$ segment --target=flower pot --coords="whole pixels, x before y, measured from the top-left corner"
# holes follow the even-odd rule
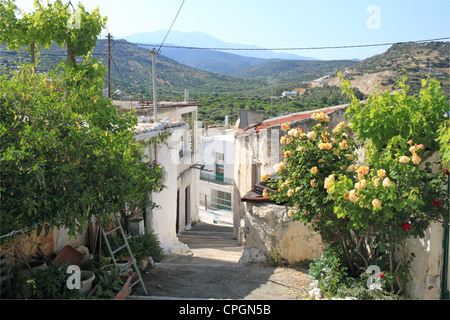
[[[126,269],[125,266],[130,263],[130,260],[126,258],[118,260],[116,262],[117,267],[121,270],[126,273],[130,271],[132,269],[132,265],[129,265]]]
[[[111,299],[113,300],[125,300],[129,294],[132,277],[130,276],[128,276],[128,277],[120,292],[118,292],[114,298]]]
[[[81,273],[81,287],[79,292],[81,296],[87,296],[91,290],[92,288],[92,282],[93,282],[95,278],[95,274],[94,273],[90,271],[82,270]]]
[[[127,279],[121,289],[111,300],[125,300],[129,294],[131,289],[130,288],[131,283],[132,279],[133,279],[131,275],[129,275],[128,274]],[[98,287],[98,283],[89,293],[87,297],[94,297],[94,295]],[[123,277],[122,275],[121,278]]]

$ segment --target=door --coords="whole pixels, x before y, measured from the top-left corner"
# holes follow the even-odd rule
[[[225,154],[216,152],[216,181],[224,181],[224,155]]]
[[[187,186],[185,189],[185,225],[189,225],[190,223],[190,186]]]
[[[178,234],[179,228],[179,214],[180,196],[179,198],[180,194],[179,189],[177,191],[177,199],[176,216],[176,234]]]

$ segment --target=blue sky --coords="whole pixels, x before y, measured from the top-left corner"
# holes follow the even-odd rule
[[[387,0],[383,1],[371,0],[249,0],[186,0],[174,25],[173,30],[188,32],[199,31],[207,33],[221,40],[241,44],[255,45],[266,48],[295,48],[373,44],[432,39],[450,36],[450,0]],[[81,1],[88,10],[99,6],[101,14],[108,17],[107,29],[116,39],[140,32],[149,32],[169,28],[183,0],[71,0],[75,4]],[[388,46],[352,49],[289,51],[287,52],[321,59],[340,59],[365,58],[386,51]],[[34,0],[15,0],[19,7],[31,10]],[[171,43],[169,35],[165,43]]]

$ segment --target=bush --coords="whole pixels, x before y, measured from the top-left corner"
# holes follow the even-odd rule
[[[67,281],[70,276],[71,275],[67,273],[68,263],[60,265],[50,265],[46,268],[42,270],[35,272],[34,277],[27,281],[32,287],[33,297],[39,299],[56,299],[65,298],[69,296],[72,298],[79,296],[78,291],[76,290],[69,290],[67,286]]]
[[[341,243],[337,242],[325,248],[320,258],[315,258],[310,265],[309,274],[313,281],[318,280],[321,291],[331,295],[336,294],[339,288],[346,280],[348,275],[347,273],[347,269],[342,263],[341,257],[342,251]]]
[[[150,256],[156,261],[158,261],[162,259],[164,255],[163,250],[161,246],[157,235],[152,231],[151,231],[132,239],[130,242],[132,252],[136,255],[136,259],[139,260],[144,259]]]

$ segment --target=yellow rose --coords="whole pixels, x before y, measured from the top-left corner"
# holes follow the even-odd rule
[[[362,186],[361,182],[357,182],[356,184],[355,182],[354,188],[355,186],[355,190],[360,191],[363,189],[363,184]]]
[[[322,150],[330,150],[332,148],[332,144],[330,143],[319,143],[318,147]]]
[[[358,170],[357,171],[358,174],[360,175],[364,175],[368,173],[369,173],[369,168],[366,166],[360,166]]]
[[[346,154],[347,159],[349,160],[353,160],[353,154]]]
[[[316,174],[318,172],[318,168],[316,167],[314,167],[310,169],[310,171],[312,174]]]
[[[385,187],[389,187],[391,186],[391,182],[389,178],[385,178],[382,183],[383,186]]]
[[[268,197],[269,195],[269,191],[268,193],[269,189],[267,188],[266,187],[263,191],[262,195],[264,196],[262,197]]]
[[[366,187],[367,185],[367,181],[364,179],[363,178],[360,182],[362,186],[362,187]]]
[[[273,167],[276,172],[278,173],[285,169],[285,165],[284,162],[281,162],[277,164]]]
[[[293,189],[289,189],[287,193],[287,194],[289,197],[293,195],[294,194],[294,190]]]
[[[374,185],[377,187],[379,186],[380,182],[380,178],[379,177],[375,177],[373,180]]]
[[[382,178],[385,177],[386,173],[387,172],[383,169],[379,169],[381,170],[377,170],[377,173],[378,177]]]
[[[282,136],[280,139],[280,143],[283,144],[287,143],[286,142],[286,140],[287,136]]]
[[[381,201],[377,199],[375,199],[372,201],[372,205],[377,208],[381,207]]]
[[[268,181],[266,180],[270,177],[270,173],[268,172],[266,172],[261,176],[260,181],[263,182]]]
[[[316,179],[312,179],[311,181],[310,179],[310,183],[313,188],[317,186],[315,182]]]
[[[345,140],[343,140],[339,145],[341,148],[342,149],[346,150],[349,147],[347,141]]]
[[[290,126],[290,124],[283,123],[281,126],[281,128],[284,132],[285,131],[289,130]]]
[[[355,193],[356,192],[355,190],[351,190],[349,194],[349,200],[353,202],[357,202],[358,199]]]
[[[335,182],[335,177],[333,173],[332,175],[329,175],[326,179],[325,177],[324,184],[324,188],[327,189]]]
[[[421,160],[421,158],[416,155],[418,154],[413,154],[411,161],[415,164],[417,165],[420,164]]]
[[[316,138],[316,134],[315,131],[311,131],[307,133],[307,137],[311,139],[315,139]]]
[[[291,217],[294,215],[294,212],[291,210],[288,211],[288,216]]]
[[[410,158],[406,156],[400,156],[399,161],[401,163],[405,163],[409,162]]]
[[[290,157],[291,156],[291,152],[289,151],[285,151],[284,156],[286,158]]]

